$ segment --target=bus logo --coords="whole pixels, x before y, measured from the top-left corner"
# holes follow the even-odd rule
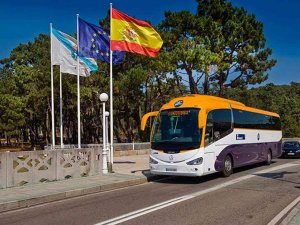
[[[176,107],[180,107],[183,103],[183,100],[178,100],[180,101],[175,102],[174,106]]]
[[[236,140],[245,140],[245,134],[236,134]]]
[[[169,159],[169,160],[173,160],[174,159],[172,154],[171,156],[170,154]]]

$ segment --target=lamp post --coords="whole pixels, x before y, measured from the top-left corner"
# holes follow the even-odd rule
[[[105,103],[108,99],[108,95],[105,93],[101,93],[99,98],[102,103],[103,107],[102,120],[103,118],[103,141],[102,158],[102,165],[103,163],[102,170],[103,174],[107,174],[108,173],[107,162],[107,155],[106,138],[106,123],[105,116],[106,118],[105,111]]]
[[[109,112],[107,110],[105,113],[106,130],[106,147],[108,150],[108,155],[109,153],[108,159],[109,163],[111,161],[110,158],[109,143],[108,126],[109,128],[108,120],[109,116]]]
[[[110,113],[107,111],[105,112],[106,122],[106,146],[108,157],[108,172],[113,172],[112,167],[113,158],[110,146],[109,139],[109,135],[108,131],[109,132],[108,128],[109,126],[108,122]]]

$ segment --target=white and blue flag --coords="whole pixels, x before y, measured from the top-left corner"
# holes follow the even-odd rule
[[[72,37],[60,31],[53,28],[51,36],[52,54],[52,65],[60,65],[61,72],[66,73],[77,75],[77,40]],[[97,71],[98,69],[96,61],[93,59],[80,56],[79,55],[79,67],[80,65],[79,74],[81,76],[89,76],[91,71]]]

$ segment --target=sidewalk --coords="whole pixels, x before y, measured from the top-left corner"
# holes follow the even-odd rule
[[[298,211],[294,216],[289,223],[289,225],[299,225],[300,223],[300,205],[299,203],[296,207],[297,211]]]
[[[300,223],[300,203],[298,203],[287,215],[284,220],[279,224],[281,225],[299,225]]]
[[[115,173],[125,174],[129,174],[139,176],[143,176],[141,175],[146,174],[150,175],[149,172],[149,155],[133,155],[131,156],[126,156],[114,157],[114,164],[113,169]]]
[[[115,157],[113,169],[115,173],[110,173],[106,175],[101,175],[77,178],[59,181],[29,185],[4,189],[0,189],[0,212],[23,208],[45,203],[88,194],[106,191],[115,189],[125,187],[141,184],[159,178],[149,173],[148,159],[149,155],[134,155],[130,156]]]

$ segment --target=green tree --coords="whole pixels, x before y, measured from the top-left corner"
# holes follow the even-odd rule
[[[4,88],[3,88],[2,92],[14,99],[18,98],[20,103],[21,101],[23,106],[20,110],[20,119],[22,114],[22,122],[17,126],[20,130],[20,125],[25,126],[21,129],[24,130],[29,129],[29,137],[33,146],[37,142],[38,142],[40,130],[42,129],[47,130],[45,120],[46,116],[49,112],[48,104],[47,104],[49,81],[48,76],[50,70],[46,68],[49,63],[49,37],[45,35],[40,35],[35,39],[34,43],[30,42],[26,45],[22,44],[16,47],[12,52],[9,58],[1,60],[1,64],[5,64],[1,70],[7,75],[1,81]],[[15,108],[14,104],[6,105],[4,102],[2,106],[10,108],[10,107]],[[13,82],[14,86],[10,89],[7,84]],[[18,124],[16,119],[13,123]],[[45,139],[47,138],[45,130]]]
[[[256,88],[248,89],[238,89],[240,88],[232,89],[227,89],[225,94],[227,98],[233,99],[242,102],[248,106],[257,108],[278,113],[280,115],[281,119],[282,128],[284,137],[300,137],[300,84],[293,82],[289,85],[280,85],[268,84],[264,86]]]
[[[266,41],[263,32],[263,24],[256,20],[255,16],[248,14],[244,8],[235,7],[230,3],[224,0],[198,0],[198,9],[196,14],[187,11],[175,12],[165,12],[165,18],[159,26],[164,42],[163,50],[162,54],[166,54],[167,63],[173,66],[169,71],[174,77],[189,86],[190,93],[199,93],[201,87],[204,94],[210,93],[210,86],[217,87],[217,94],[223,96],[225,87],[247,87],[248,84],[255,84],[260,83],[266,80],[268,76],[266,72],[274,66],[276,61],[269,58],[272,53],[271,49],[266,47]]]
[[[199,35],[198,31],[203,29],[205,21],[200,19],[188,11],[175,12],[175,13],[169,11],[165,13],[165,18],[159,26],[164,42],[163,49],[160,58],[164,59],[164,63],[169,63],[169,73],[173,75],[175,80],[177,81],[178,87],[180,89],[178,80],[189,86],[189,93],[199,93],[199,88],[203,85],[203,91],[206,95],[209,91],[209,67],[218,63],[220,58],[220,56],[210,50],[210,42],[204,35]],[[200,82],[204,80],[202,84]]]
[[[7,143],[10,144],[10,138],[13,137],[21,138],[21,132],[25,125],[25,117],[24,113],[25,105],[25,100],[22,96],[16,95],[17,86],[14,78],[4,72],[1,77],[0,84],[0,133],[5,134]]]
[[[266,72],[274,66],[277,60],[269,59],[272,53],[271,49],[266,47],[266,40],[263,33],[263,25],[261,22],[257,21],[255,15],[249,14],[247,12],[244,8],[234,7],[231,3],[224,0],[197,0],[198,4],[198,10],[196,16],[205,20],[204,29],[199,29],[198,35],[201,36],[205,35],[210,41],[210,45],[208,49],[217,54],[220,58],[217,64],[217,69],[210,79],[218,84],[219,88],[219,95],[223,96],[225,87],[245,87],[249,84],[258,84],[264,81],[268,78],[268,74]]]

